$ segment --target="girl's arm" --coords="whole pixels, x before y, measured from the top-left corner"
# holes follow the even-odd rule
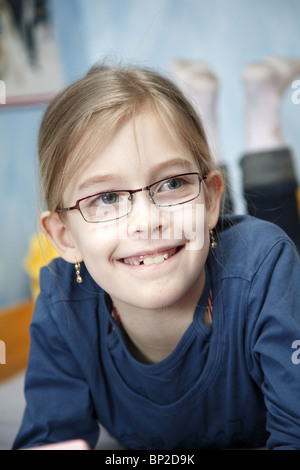
[[[251,374],[259,385],[264,395],[267,412],[267,430],[270,434],[267,446],[272,449],[300,449],[300,265],[298,256],[294,247],[288,240],[276,244],[267,255],[254,276],[250,293],[248,307],[248,313],[249,329],[252,330],[251,342],[248,346],[251,353]]]
[[[14,445],[14,449],[29,447],[75,439],[83,439],[89,443],[91,447],[95,447],[99,434],[99,427],[95,416],[87,382],[66,344],[50,314],[45,298],[42,294],[38,298],[30,330],[31,336],[31,343],[28,367],[25,384],[25,393],[27,404],[22,424]]]

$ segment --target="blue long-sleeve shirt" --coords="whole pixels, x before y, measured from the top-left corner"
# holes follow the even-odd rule
[[[210,253],[206,265],[206,282],[191,324],[170,356],[157,364],[145,365],[132,358],[121,331],[110,315],[111,307],[109,296],[93,281],[83,264],[81,272],[84,281],[80,286],[76,283],[73,266],[58,258],[41,271],[41,293],[37,301],[31,327],[31,348],[26,381],[26,393],[27,405],[22,425],[14,445],[17,448],[77,438],[86,439],[93,448],[98,440],[100,422],[127,449],[198,449],[251,447],[266,446],[271,449],[300,449],[300,263],[295,247],[288,237],[277,226],[245,216],[238,216],[220,221],[218,247]],[[203,317],[210,289],[213,296],[213,318],[212,329],[204,324]]]

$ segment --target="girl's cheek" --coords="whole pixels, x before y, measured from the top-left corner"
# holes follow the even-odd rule
[[[207,224],[205,210],[205,204],[201,203],[195,204],[187,204],[174,211],[172,224],[171,225],[174,237],[174,239],[184,239],[188,241],[187,248],[193,250],[198,250],[203,247],[207,230]]]
[[[117,221],[113,221],[110,223],[100,224],[96,224],[94,232],[92,236],[95,242],[104,243],[117,242],[123,239],[127,239],[127,232],[125,223],[119,224],[121,223]]]
[[[93,224],[95,225],[81,233],[79,237],[79,241],[81,252],[83,257],[83,261],[90,262],[96,261],[100,258],[104,258],[108,257],[115,247],[116,241],[112,236],[112,234],[103,227],[100,228],[97,226],[101,224]]]

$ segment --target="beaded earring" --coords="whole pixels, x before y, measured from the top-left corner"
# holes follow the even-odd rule
[[[76,277],[77,284],[78,282],[79,284],[83,282],[82,278],[80,274],[80,267],[81,269],[80,262],[79,264],[75,258],[75,263]]]
[[[212,249],[215,249],[217,246],[217,242],[215,241],[214,232],[211,228],[210,233],[210,238],[211,242],[210,245]]]

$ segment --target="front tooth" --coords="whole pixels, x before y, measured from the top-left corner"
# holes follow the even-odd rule
[[[143,265],[149,266],[153,264],[154,263],[153,258],[149,257],[145,258],[143,262],[145,264]]]
[[[157,265],[163,263],[164,261],[165,260],[163,255],[160,255],[154,258],[154,263]]]
[[[145,258],[144,261],[144,265],[149,266],[153,264],[159,265],[159,264],[163,263],[165,259],[163,255],[159,255],[155,257],[154,258],[150,257]]]

